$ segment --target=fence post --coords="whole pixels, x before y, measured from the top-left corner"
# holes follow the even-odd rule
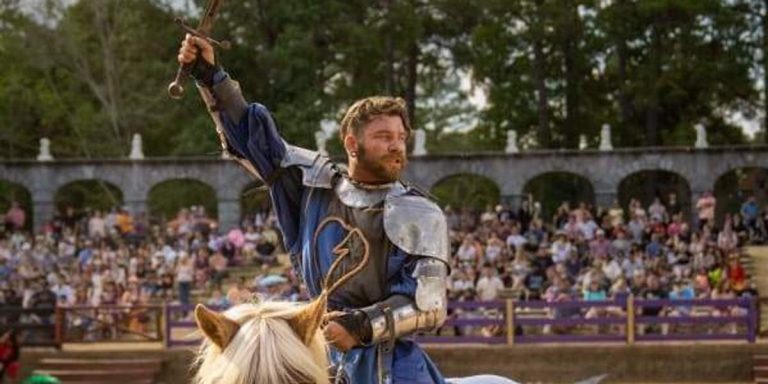
[[[171,344],[170,314],[170,310],[167,302],[163,302],[161,314],[161,320],[162,328],[159,332],[164,343],[165,349],[170,348]]]
[[[630,294],[626,300],[626,315],[627,321],[626,330],[627,344],[632,345],[635,340],[635,315],[634,296]]]
[[[748,341],[751,343],[755,343],[757,334],[758,332],[759,324],[757,321],[757,307],[756,303],[757,299],[756,297],[748,297],[749,302],[748,305]]]
[[[514,321],[515,312],[514,311],[514,303],[513,299],[506,299],[506,327],[507,345],[513,345],[514,343],[515,330]]]
[[[57,305],[55,308],[55,319],[54,330],[55,332],[54,337],[54,341],[56,345],[56,348],[60,349],[62,345],[63,341],[63,330],[65,317],[63,308]]]

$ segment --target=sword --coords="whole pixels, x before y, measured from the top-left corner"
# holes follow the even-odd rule
[[[204,39],[212,44],[224,49],[229,49],[230,45],[227,41],[220,42],[209,37],[211,31],[214,23],[214,19],[220,8],[222,0],[209,0],[204,13],[196,29],[189,26],[180,18],[176,18],[175,22],[186,32],[197,37]],[[180,99],[184,93],[184,89],[183,84],[189,76],[194,63],[187,63],[179,66],[175,79],[168,85],[168,93],[171,98],[176,99]]]

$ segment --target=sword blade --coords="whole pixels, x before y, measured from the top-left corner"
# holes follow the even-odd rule
[[[206,35],[209,35],[211,31],[213,26],[213,22],[221,6],[222,0],[209,0],[205,10],[197,28],[198,31]]]

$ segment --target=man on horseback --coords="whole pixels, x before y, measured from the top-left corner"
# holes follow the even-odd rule
[[[442,324],[446,315],[446,286],[449,251],[445,218],[440,208],[415,188],[398,179],[406,164],[406,143],[411,131],[405,105],[402,99],[387,97],[371,97],[357,101],[347,111],[341,123],[341,139],[349,161],[345,169],[316,152],[290,145],[283,140],[269,111],[262,105],[245,101],[237,83],[215,63],[213,49],[206,40],[188,35],[182,44],[178,57],[180,64],[193,64],[192,74],[215,122],[225,153],[269,186],[271,197],[293,266],[313,297],[321,293],[323,280],[337,256],[350,252],[353,260],[367,259],[365,267],[328,298],[329,316],[323,333],[333,346],[330,358],[336,366],[337,379],[353,383],[444,383],[444,379],[420,347],[407,337],[417,332],[433,330]]]

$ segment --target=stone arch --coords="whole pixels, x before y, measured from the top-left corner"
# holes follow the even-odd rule
[[[675,194],[679,205],[683,214],[686,218],[690,217],[692,197],[690,184],[686,178],[678,173],[663,169],[643,169],[630,174],[621,179],[618,188],[618,199],[621,207],[626,210],[631,199],[639,199],[642,205],[646,208],[652,204],[654,198],[659,197],[664,205],[668,205],[671,192]]]
[[[111,182],[100,179],[81,179],[70,181],[56,189],[53,200],[55,209],[59,212],[63,212],[70,207],[74,209],[76,213],[81,213],[93,210],[107,211],[115,207],[122,207],[124,200],[123,190]]]
[[[147,197],[147,202],[149,214],[151,219],[163,222],[167,220],[172,220],[181,209],[185,209],[194,206],[203,206],[206,214],[209,218],[218,219],[218,214],[217,193],[215,188],[209,184],[197,179],[189,178],[175,178],[173,179],[167,179],[156,183],[150,187]]]
[[[501,199],[501,192],[497,183],[492,179],[488,177],[476,174],[463,173],[446,176],[434,183],[430,191],[432,195],[436,198],[439,205],[444,206],[449,205],[456,208],[466,208],[478,210],[482,210],[489,205],[495,205],[499,203]]]
[[[762,167],[746,166],[731,169],[717,176],[713,189],[717,201],[716,210],[716,221],[720,224],[726,213],[739,212],[741,205],[750,196],[754,196],[759,204],[764,207],[768,200],[768,167]]]
[[[580,203],[584,202],[594,206],[595,202],[595,193],[592,181],[588,178],[579,174],[572,172],[557,170],[559,171],[550,171],[538,174],[526,181],[523,188],[523,194],[526,198],[530,195],[534,201],[541,204],[543,218],[547,220],[555,213],[557,209],[562,203],[568,202],[572,208],[576,206]]]
[[[20,183],[0,179],[0,217],[8,211],[12,204],[12,202],[17,202],[25,214],[25,219],[23,228],[28,230],[32,229],[34,213],[34,207],[32,199],[32,195],[30,191],[27,187]]]
[[[254,180],[242,188],[240,199],[241,213],[243,217],[250,217],[259,212],[267,212],[271,210],[271,201],[268,188],[264,183],[259,180]]]

